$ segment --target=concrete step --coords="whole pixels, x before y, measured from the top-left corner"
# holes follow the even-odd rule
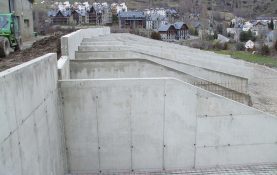
[[[94,37],[92,38],[85,38],[84,37],[83,42],[87,42],[102,41],[118,41],[112,38],[98,37]]]
[[[83,45],[124,45],[124,43],[119,41],[111,41],[107,42],[103,41],[87,42],[84,41],[80,44]]]
[[[128,58],[132,58],[136,57],[137,58],[136,54],[132,53],[129,51],[94,51],[96,52],[88,51],[78,51],[74,53],[76,54],[75,55],[76,59],[86,59],[103,58],[118,58],[123,59]]]
[[[101,45],[102,46],[96,45],[94,46],[79,46],[78,49],[80,51],[124,51],[129,50],[132,48],[130,47],[121,45],[123,46],[121,46]]]

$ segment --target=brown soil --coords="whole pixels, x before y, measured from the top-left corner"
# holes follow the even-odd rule
[[[59,33],[58,34],[52,35],[43,39],[37,41],[33,43],[32,47],[24,50],[11,53],[8,57],[0,59],[0,72],[7,69],[18,65],[38,57],[48,53],[57,53],[58,57],[59,58],[61,54],[60,45],[60,38],[65,34]]]

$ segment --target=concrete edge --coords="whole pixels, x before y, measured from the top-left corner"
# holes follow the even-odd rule
[[[254,110],[260,114],[262,114],[266,116],[267,117],[272,117],[277,119],[277,116],[273,115],[274,114],[267,113],[258,109],[252,107],[245,104],[240,103],[231,99],[216,94],[206,90],[188,83],[176,78],[170,77],[161,77],[157,78],[119,78],[113,79],[115,78],[105,79],[76,79],[62,80],[58,80],[59,88],[63,87],[60,85],[63,83],[72,83],[77,82],[83,85],[85,85],[81,83],[95,82],[100,81],[128,81],[143,80],[147,80],[151,81],[156,80],[172,80],[182,84],[183,85],[193,88],[195,88],[197,91],[206,93],[211,95],[215,97],[222,98],[224,99],[232,102],[239,105],[242,105],[247,108]]]
[[[70,79],[70,63],[69,63],[70,61],[68,57],[69,56],[62,56],[58,61],[57,65],[58,73],[58,80],[66,79]]]
[[[0,73],[0,78],[8,75],[11,73],[16,72],[22,70],[22,68],[27,67],[40,62],[42,60],[48,57],[55,57],[57,60],[57,54],[55,53],[50,53],[46,54],[42,56],[38,57],[34,59],[23,63],[14,67],[8,69],[1,72]]]

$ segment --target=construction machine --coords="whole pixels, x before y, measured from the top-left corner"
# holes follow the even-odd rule
[[[6,14],[0,14],[0,58],[7,57],[10,53],[12,47],[15,51],[23,49],[22,48],[22,40],[20,32],[20,26],[19,17],[14,15],[13,13],[10,13]]]

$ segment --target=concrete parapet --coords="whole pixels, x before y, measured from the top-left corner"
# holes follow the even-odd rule
[[[63,122],[61,110],[59,102],[57,82],[58,78],[57,73],[57,58],[56,54],[46,54],[46,55],[7,70],[0,73],[0,161],[0,174],[11,175],[61,175],[65,173],[66,168],[66,164],[63,126]]]
[[[108,27],[103,27],[101,28],[95,28],[81,29],[77,31],[64,36],[61,39],[61,48],[62,56],[68,56],[70,60],[71,59],[75,59],[75,51],[77,51],[78,47],[81,43],[84,38],[89,38],[95,36],[107,35],[110,34],[110,28]]]

